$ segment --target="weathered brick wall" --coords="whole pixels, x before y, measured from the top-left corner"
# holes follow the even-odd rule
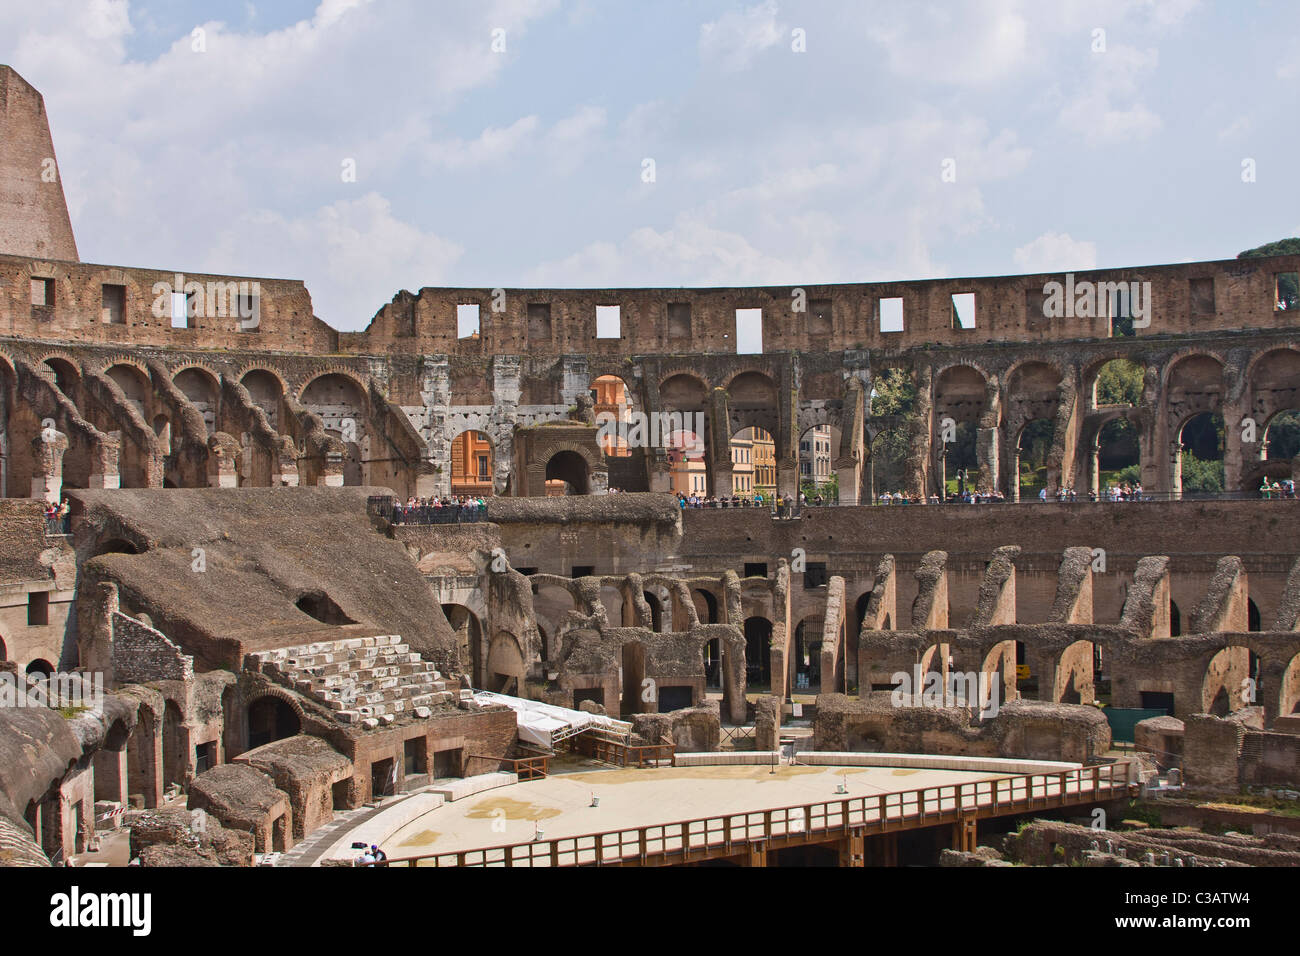
[[[115,680],[120,685],[165,680],[188,680],[194,676],[193,659],[185,655],[180,648],[160,632],[116,611],[113,616],[113,663]]]
[[[14,255],[75,261],[78,256],[58,169],[47,116],[42,95],[10,68],[0,64],[0,250]]]

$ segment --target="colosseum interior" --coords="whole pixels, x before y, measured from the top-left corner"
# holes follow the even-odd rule
[[[1286,297],[1300,268],[1296,254],[1077,273],[798,287],[590,290],[429,288],[398,292],[360,332],[339,332],[317,316],[304,282],[82,262],[61,185],[39,175],[54,148],[41,95],[9,67],[0,67],[0,661],[0,862],[15,864],[355,866],[359,846],[380,845],[390,866],[751,865],[1296,865],[1300,847],[1293,809],[1300,787],[1300,566],[1294,491],[1300,452],[1274,425],[1300,410],[1300,330]],[[669,441],[609,441],[608,422],[698,423],[691,455]],[[1050,283],[1100,292],[1105,308],[1049,309]],[[1187,477],[1210,456],[1222,462],[1220,493],[1196,491]],[[738,354],[739,323],[761,323],[761,354]],[[20,705],[57,682],[79,705]],[[1118,454],[1137,493],[1115,500]],[[538,809],[522,816],[491,810],[510,797]],[[1099,807],[1113,821],[1104,834],[1089,825]],[[1143,288],[1145,303],[1104,292]]]

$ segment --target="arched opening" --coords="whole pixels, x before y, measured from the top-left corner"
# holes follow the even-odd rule
[[[1057,683],[1055,699],[1061,703],[1084,704],[1093,704],[1095,697],[1096,662],[1097,657],[1096,648],[1091,641],[1077,641],[1068,646],[1061,654],[1057,669]]]
[[[467,667],[468,673],[477,677],[480,673],[480,665],[482,630],[477,616],[465,606],[457,604],[443,604],[442,609],[449,624],[457,635],[459,651],[459,659],[462,663],[462,667]]]
[[[157,718],[151,708],[141,705],[137,715],[136,723],[129,737],[127,750],[128,793],[133,797],[137,796],[146,808],[155,808],[159,801]]]
[[[665,440],[667,458],[670,464],[670,492],[687,497],[695,496],[702,497],[707,496],[709,487],[708,470],[705,463],[705,451],[704,436],[693,430],[683,430],[671,432]]]
[[[656,633],[661,633],[663,630],[663,612],[662,603],[657,595],[649,591],[643,591],[644,599],[649,606],[651,615],[651,628]]]
[[[771,641],[773,629],[772,621],[759,616],[753,616],[744,620],[744,632],[746,644],[746,652],[747,686],[750,691],[771,689]]]
[[[487,690],[508,695],[516,695],[522,689],[526,673],[522,651],[518,642],[513,635],[503,631],[493,638],[489,648],[487,667]]]
[[[547,484],[547,494],[574,496],[590,494],[589,468],[586,459],[576,451],[566,450],[557,453],[549,459],[546,466],[545,477]]]
[[[795,688],[811,690],[820,689],[822,633],[823,620],[819,617],[805,619],[796,626],[794,646],[795,662]]]
[[[1218,651],[1211,659],[1206,669],[1202,687],[1202,712],[1222,717],[1246,705],[1243,689],[1248,687],[1248,679],[1252,676],[1249,648],[1242,646],[1230,646]]]
[[[1145,369],[1143,365],[1126,358],[1116,358],[1105,362],[1098,369],[1093,383],[1092,396],[1094,408],[1119,407],[1137,407],[1141,401]]]
[[[140,549],[130,542],[120,538],[113,538],[102,542],[94,548],[91,556],[96,557],[108,554],[140,554]]]
[[[4,638],[0,638],[0,660],[8,660],[8,654],[7,647],[3,639]]]
[[[1181,636],[1181,614],[1177,604],[1171,599],[1169,603],[1170,633],[1171,636]]]
[[[306,614],[324,624],[332,626],[342,626],[356,623],[328,595],[321,591],[311,591],[300,596],[296,602],[296,606]]]
[[[1020,433],[1017,444],[1017,462],[1018,496],[1020,500],[1032,500],[1040,497],[1047,487],[1049,459],[1054,433],[1054,423],[1046,419],[1037,419],[1027,423]]]
[[[719,623],[718,616],[718,600],[712,592],[697,588],[693,593],[693,598],[699,619],[704,623],[711,624]]]
[[[271,372],[260,369],[254,369],[245,374],[240,382],[248,392],[253,403],[264,412],[272,429],[278,430],[281,401],[283,396],[283,390],[280,380]]]
[[[959,365],[944,370],[936,379],[934,387],[935,474],[934,483],[941,488],[945,499],[979,489],[977,445],[978,426],[987,402],[987,381],[981,372],[971,366]]]
[[[1248,598],[1248,630],[1252,632],[1257,632],[1261,630],[1261,615],[1258,606],[1253,598]]]
[[[798,459],[800,490],[810,505],[837,503],[839,497],[838,476],[834,464],[839,452],[841,433],[837,427],[826,425],[815,425],[805,431],[800,437],[798,447]]]
[[[174,379],[174,383],[178,389],[182,391],[203,417],[208,436],[214,433],[220,390],[215,378],[207,372],[197,368],[187,368],[178,373]]]
[[[1097,493],[1103,498],[1116,498],[1126,486],[1131,489],[1141,485],[1141,475],[1139,434],[1137,426],[1126,418],[1114,418],[1104,424],[1098,434],[1095,450],[1098,484]]]
[[[366,438],[367,405],[364,393],[356,382],[346,376],[335,373],[322,376],[312,381],[302,392],[301,404],[320,418],[327,433],[342,442],[345,447],[343,478],[346,486],[364,485],[362,443]]]
[[[453,441],[451,448],[451,494],[459,496],[491,496],[494,492],[493,480],[494,470],[494,448],[487,434],[481,431],[471,430],[460,433]]]
[[[1292,658],[1284,672],[1279,691],[1279,715],[1300,714],[1300,654]]]
[[[1218,411],[1198,413],[1186,420],[1179,431],[1178,452],[1175,464],[1175,488],[1184,498],[1220,494],[1224,489],[1224,419]]]
[[[1300,410],[1288,409],[1276,413],[1269,421],[1264,436],[1266,458],[1267,462],[1276,462],[1285,466],[1290,464],[1300,453]]]
[[[943,434],[939,435],[942,445],[941,466],[939,478],[943,485],[945,501],[979,491],[979,469],[977,448],[978,426],[974,421],[954,422],[949,442],[942,442]]]
[[[620,423],[626,423],[630,421],[631,414],[636,408],[630,391],[623,379],[613,375],[601,375],[593,381],[591,390],[594,402],[593,410],[598,422],[610,420],[606,416],[613,416],[613,420]],[[625,439],[616,433],[603,435],[601,439],[602,450],[607,456],[621,458],[630,456],[631,452]]]
[[[873,503],[881,503],[887,493],[891,500],[907,491],[909,484],[908,460],[911,453],[912,429],[915,423],[916,387],[909,372],[896,368],[889,368],[876,378],[870,393],[870,460],[868,464],[868,481],[870,497]]]
[[[705,464],[705,446],[710,439],[708,417],[709,390],[706,384],[696,376],[683,373],[670,376],[660,383],[659,390],[660,409],[664,412],[682,416],[682,421],[690,424],[681,429],[684,434],[669,437],[667,450],[671,468],[671,491],[685,495],[707,495],[711,490]],[[693,425],[703,421],[703,428],[697,430]]]
[[[1267,494],[1271,499],[1290,489],[1284,486],[1291,478],[1291,463],[1300,453],[1300,352],[1292,349],[1278,349],[1261,356],[1250,369],[1251,400],[1249,418],[1263,426],[1263,433],[1253,436],[1243,433],[1243,450],[1246,458],[1257,460],[1254,468],[1243,469],[1243,489]],[[1247,441],[1252,438],[1263,444],[1252,444]],[[1266,479],[1269,486],[1266,493],[1263,486]]]
[[[275,741],[292,737],[301,732],[301,722],[293,707],[280,697],[268,695],[251,702],[247,707],[246,724],[248,731],[248,748],[253,749]]]
[[[165,705],[163,719],[162,747],[163,761],[163,789],[169,788],[174,785],[183,787],[186,783],[186,776],[188,769],[188,734],[180,708],[174,701],[168,700]]]
[[[110,367],[105,374],[120,387],[128,402],[135,406],[145,421],[150,421],[150,407],[153,390],[148,378],[138,367],[126,364],[120,364]]]
[[[54,671],[54,667],[49,661],[42,659],[35,659],[27,665],[25,672],[29,678],[40,680],[46,680]]]
[[[81,381],[80,373],[72,363],[64,359],[52,356],[43,363],[53,371],[56,384],[60,391],[75,401],[75,390],[79,388]]]
[[[872,592],[869,590],[862,593],[856,601],[853,634],[856,635],[860,633],[866,616],[870,601]]]

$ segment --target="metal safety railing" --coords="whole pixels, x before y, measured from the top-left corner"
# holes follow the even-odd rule
[[[897,792],[843,798],[822,802],[698,818],[531,842],[412,856],[388,861],[393,865],[447,867],[508,867],[604,865],[664,865],[737,855],[759,840],[769,850],[836,839],[849,834],[870,835],[960,822],[971,817],[994,817],[1104,801],[1128,794],[1128,764],[1110,764],[1077,768],[1057,773],[1031,774]]]

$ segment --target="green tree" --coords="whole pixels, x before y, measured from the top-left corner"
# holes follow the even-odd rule
[[[873,383],[871,403],[871,417],[876,418],[886,417],[894,419],[874,439],[871,446],[871,468],[875,497],[886,491],[893,493],[904,490],[906,482],[906,463],[910,449],[912,429],[915,423],[916,388],[909,373],[901,369],[893,368],[884,371]]]
[[[1096,388],[1096,404],[1101,405],[1139,405],[1141,401],[1144,373],[1144,367],[1138,363],[1125,359],[1116,359],[1105,364],[1098,376]]]

